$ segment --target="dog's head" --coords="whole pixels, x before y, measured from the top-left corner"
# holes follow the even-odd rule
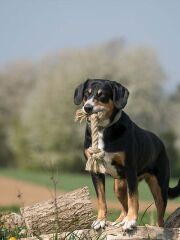
[[[114,81],[99,79],[88,79],[77,87],[74,94],[74,103],[77,105],[81,105],[79,104],[83,103],[83,110],[88,114],[90,114],[101,111],[105,111],[106,113],[106,117],[110,119],[113,113],[113,112],[124,108],[127,103],[129,92],[126,88],[119,83]]]

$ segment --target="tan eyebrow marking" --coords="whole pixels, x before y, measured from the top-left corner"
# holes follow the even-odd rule
[[[92,89],[88,89],[88,93],[91,94],[92,93]]]
[[[100,88],[97,93],[100,94],[102,93],[102,90]]]

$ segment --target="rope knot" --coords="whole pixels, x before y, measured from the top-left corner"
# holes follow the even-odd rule
[[[96,160],[100,159],[103,160],[105,155],[104,151],[100,149],[96,148],[89,147],[91,148],[88,149],[93,158]]]

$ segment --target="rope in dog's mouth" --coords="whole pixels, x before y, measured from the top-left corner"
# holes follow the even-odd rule
[[[89,114],[84,111],[82,110],[84,109],[79,109],[76,111],[75,118],[75,122],[78,122],[79,120],[80,124],[83,120],[91,121],[91,116],[93,115],[97,115],[98,119],[98,123],[101,123],[105,118],[105,111],[101,110],[96,112],[94,112],[91,114]]]
[[[103,175],[106,171],[104,159],[105,154],[103,150],[98,148],[98,140],[99,138],[98,133],[98,129],[99,123],[103,121],[105,118],[105,113],[104,111],[100,111],[95,113],[93,113],[90,115],[86,113],[81,109],[78,109],[76,112],[75,119],[76,123],[78,120],[80,123],[84,120],[90,121],[91,125],[91,129],[92,145],[88,150],[90,156],[89,157],[87,161],[85,170],[92,172],[99,173],[103,173]]]

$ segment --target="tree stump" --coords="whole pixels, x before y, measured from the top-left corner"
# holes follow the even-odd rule
[[[34,204],[34,205],[21,208],[21,212],[28,230],[31,235],[38,236],[42,234],[69,232],[80,229],[90,228],[91,224],[94,219],[92,208],[92,204],[90,200],[89,192],[87,186],[76,190],[69,193],[58,196],[51,200],[46,201]]]

